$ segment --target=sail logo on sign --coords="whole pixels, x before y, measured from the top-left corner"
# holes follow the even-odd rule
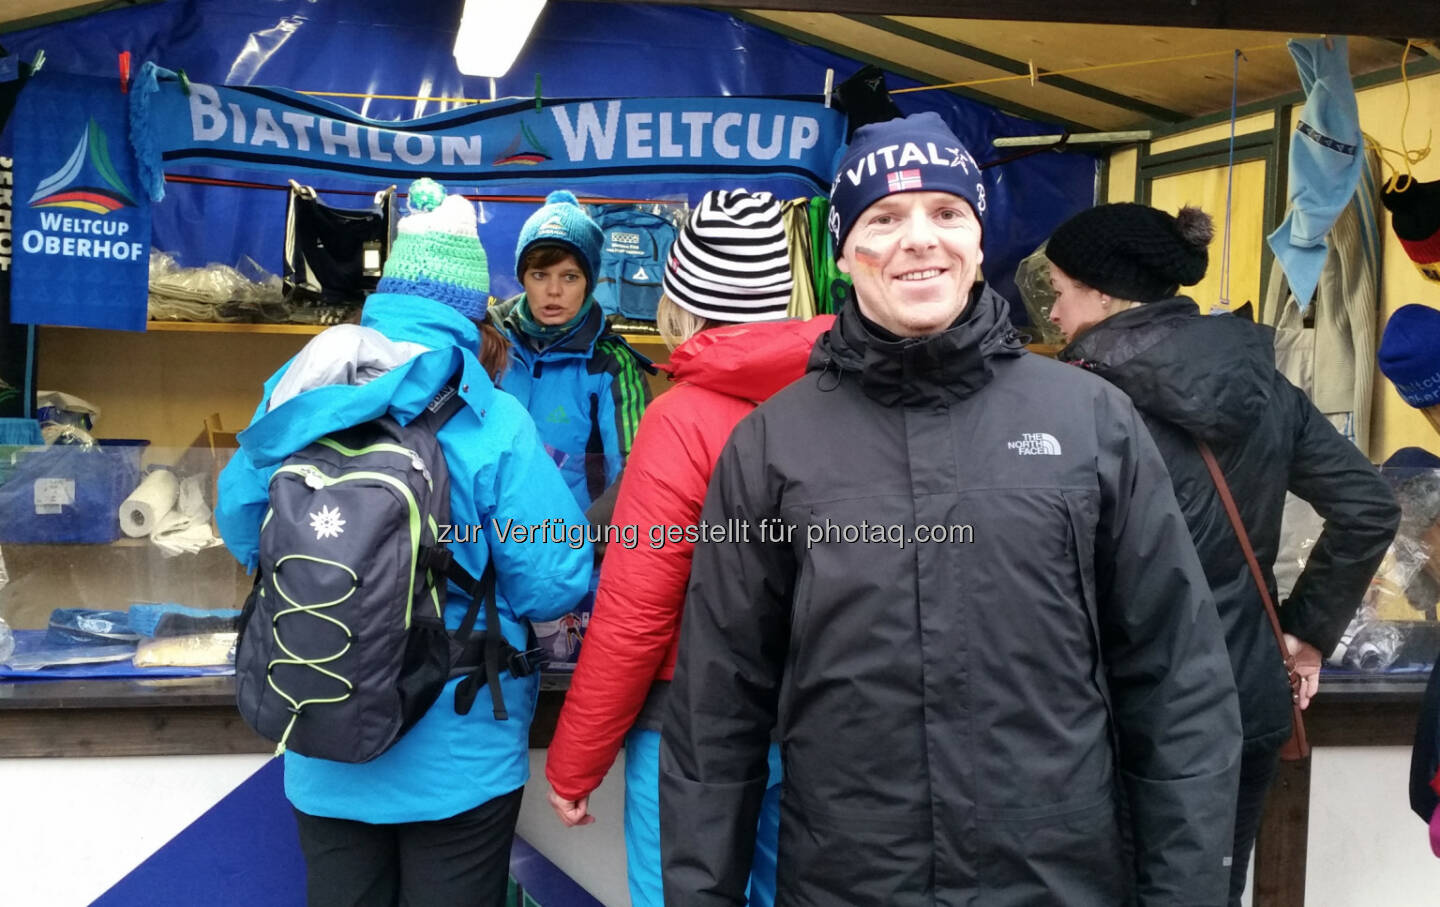
[[[135,207],[134,195],[118,174],[110,157],[108,136],[93,118],[83,130],[74,150],[63,165],[38,183],[28,202],[29,208],[59,208],[80,213],[70,215],[42,210],[39,215],[42,229],[26,231],[19,239],[24,253],[119,260],[135,260],[146,254],[143,243],[123,240],[132,226],[123,220],[109,219],[109,215],[123,208]]]

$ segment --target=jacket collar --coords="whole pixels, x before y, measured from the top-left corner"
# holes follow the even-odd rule
[[[479,348],[479,330],[472,321],[448,305],[426,298],[406,294],[386,293],[374,293],[368,297],[362,310],[361,325],[376,329],[393,341],[416,343],[429,349],[456,346],[473,350]]]
[[[719,393],[755,402],[762,402],[805,373],[809,356],[817,338],[833,326],[834,315],[818,315],[810,319],[740,323],[707,329],[692,336],[672,352],[667,363],[658,367],[677,382],[686,382]]]
[[[372,294],[365,303],[361,325],[380,331],[388,340],[415,344],[428,348],[360,385],[341,383],[312,387],[269,410],[269,398],[294,361],[267,381],[259,416],[238,438],[255,464],[262,467],[278,461],[325,434],[388,414],[405,424],[419,414],[454,375],[460,373],[460,395],[482,419],[495,390],[474,354],[480,340],[476,325],[455,310],[433,300],[401,294]]]
[[[992,358],[1020,356],[1024,348],[1010,322],[1007,302],[983,284],[976,284],[970,302],[953,325],[939,334],[919,338],[881,339],[861,319],[852,288],[834,326],[820,340],[811,356],[809,370],[857,374],[864,394],[884,405],[944,407],[975,394],[993,378]]]
[[[543,347],[538,345],[541,341],[525,332],[521,326],[520,307],[525,305],[523,293],[498,305],[495,310],[495,316],[503,329],[510,337],[515,348],[523,354],[545,356],[577,356],[587,358],[593,355],[594,347],[598,340],[608,332],[604,311],[597,302],[590,301],[586,314],[572,330]]]

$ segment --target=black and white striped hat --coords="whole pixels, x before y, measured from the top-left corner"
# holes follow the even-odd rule
[[[729,322],[769,321],[785,319],[793,284],[781,204],[769,193],[738,190],[714,190],[703,195],[672,247],[663,282],[665,293],[680,307],[704,318]]]

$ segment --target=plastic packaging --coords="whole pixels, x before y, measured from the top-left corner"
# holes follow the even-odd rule
[[[0,664],[6,664],[14,651],[15,643],[13,632],[6,621],[0,617]]]
[[[119,505],[138,484],[145,440],[107,439],[91,445],[56,444],[48,447],[26,449],[18,456],[6,484],[0,486],[0,542],[29,543],[107,543],[120,538]]]
[[[98,407],[81,398],[61,391],[43,390],[37,392],[36,405],[36,418],[43,425],[50,424],[73,427],[85,433],[89,432],[99,420],[101,413]],[[52,443],[51,438],[46,438],[46,443]]]
[[[133,658],[134,667],[156,667],[171,666],[194,667],[233,664],[237,639],[237,632],[222,633],[207,633],[145,640],[139,643]]]
[[[1400,624],[1376,618],[1374,610],[1364,606],[1350,623],[1335,650],[1326,660],[1332,665],[1362,672],[1383,672],[1395,664],[1399,657],[1405,641],[1405,636]]]
[[[52,611],[48,623],[46,639],[48,643],[59,644],[94,645],[137,641],[139,636],[130,625],[128,613],[124,611],[76,608],[57,608]]]
[[[173,257],[157,249],[151,249],[149,272],[149,317],[153,320],[169,320],[215,322],[286,322],[292,310],[283,300],[283,286],[280,278],[268,272],[248,257],[243,257],[236,267],[213,263],[201,268],[181,268]]]
[[[1055,291],[1050,278],[1048,258],[1045,254],[1046,243],[1042,243],[1033,253],[1023,259],[1017,267],[1015,278],[1016,285],[1024,303],[1029,321],[1027,331],[1035,341],[1050,344],[1060,344],[1064,342],[1063,333],[1048,319],[1056,297]]]
[[[1385,467],[1380,472],[1392,486],[1402,514],[1398,531],[1371,580],[1361,606],[1343,634],[1339,645],[1327,659],[1328,665],[1361,672],[1428,670],[1433,662],[1436,644],[1440,641],[1440,555],[1440,470]]]
[[[13,652],[15,643],[13,632],[5,620],[0,617],[0,664],[5,664]],[[9,580],[3,557],[3,552],[0,552],[0,590],[4,589]]]

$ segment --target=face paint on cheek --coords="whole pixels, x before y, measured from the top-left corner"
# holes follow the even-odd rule
[[[854,252],[855,258],[857,262],[871,269],[877,269],[881,266],[882,257],[880,253],[871,249],[856,245]]]

